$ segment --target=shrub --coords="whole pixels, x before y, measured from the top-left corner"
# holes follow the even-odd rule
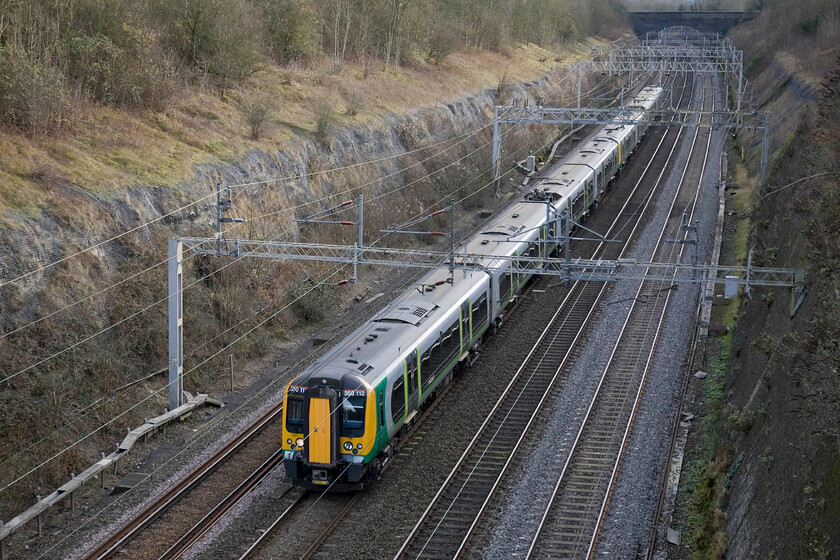
[[[799,29],[806,34],[810,35],[815,33],[820,24],[821,19],[819,14],[815,14],[812,16],[803,18],[799,23]]]
[[[496,89],[496,93],[501,103],[504,103],[506,95],[511,85],[510,75],[506,69],[502,74],[498,76]]]
[[[138,106],[161,110],[174,90],[174,72],[170,59],[160,50],[156,36],[144,29],[123,25],[117,38],[99,34],[74,36],[68,42],[67,59],[67,71],[70,81],[77,84],[86,97],[107,105]]]
[[[280,62],[287,62],[293,60],[310,58],[317,50],[317,31],[316,27],[317,19],[309,3],[305,0],[261,0],[261,4],[267,33],[271,44],[271,48]]]
[[[151,0],[151,10],[165,27],[168,41],[190,66],[216,76],[219,80],[223,92],[234,82],[243,80],[258,70],[260,59],[256,16],[246,3],[226,0]]]
[[[339,306],[339,301],[334,288],[328,285],[313,285],[312,281],[307,280],[299,284],[293,288],[292,292],[294,299],[293,307],[296,316],[307,322],[314,323],[335,315],[336,310]]]
[[[265,100],[256,101],[247,99],[243,103],[242,108],[246,121],[250,127],[251,139],[258,140],[268,117],[268,106]]]
[[[0,46],[0,121],[6,124],[23,130],[31,134],[50,133],[69,125],[72,105],[65,78],[59,70],[44,63],[27,58]]]
[[[455,48],[457,41],[455,34],[450,29],[437,29],[432,35],[429,42],[429,49],[427,58],[433,61],[436,65],[443,61]]]
[[[345,91],[343,96],[346,104],[346,115],[353,116],[357,115],[364,105],[365,98],[361,88],[352,88]]]
[[[314,109],[315,119],[315,131],[318,136],[323,138],[336,121],[336,115],[334,109],[327,100],[323,98],[319,98],[316,102]]]

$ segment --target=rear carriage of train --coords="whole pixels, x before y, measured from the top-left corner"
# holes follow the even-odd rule
[[[552,198],[558,213],[567,209],[572,220],[579,223],[583,221],[600,200],[647,131],[647,121],[643,119],[643,111],[657,107],[663,90],[658,87],[645,87],[631,100],[627,106],[632,123],[616,123],[607,125],[577,152],[544,176],[537,184],[538,197]]]

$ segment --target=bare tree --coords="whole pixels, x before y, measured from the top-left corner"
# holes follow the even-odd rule
[[[396,52],[395,60],[395,64],[399,64],[399,48],[400,36],[404,13],[411,0],[388,0],[389,15],[389,19],[386,42],[385,57],[385,74],[388,72],[392,55]]]

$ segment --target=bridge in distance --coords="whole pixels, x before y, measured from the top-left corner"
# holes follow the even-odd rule
[[[690,27],[704,33],[719,33],[724,34],[732,27],[742,22],[754,19],[758,13],[700,11],[696,12],[686,11],[682,12],[678,11],[668,12],[658,11],[660,12],[630,12],[629,16],[635,34],[639,37],[643,37],[649,32],[657,31],[667,27],[682,26]]]

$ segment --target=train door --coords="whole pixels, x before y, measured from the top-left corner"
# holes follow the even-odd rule
[[[405,362],[407,392],[406,413],[406,419],[409,420],[418,407],[419,401],[419,388],[418,361],[417,350],[414,350],[408,357]]]
[[[323,387],[315,387],[306,390],[306,411],[305,416],[307,423],[306,427],[307,433],[305,449],[305,457],[308,463],[314,466],[334,466],[336,459],[336,450],[338,438],[338,415],[333,413],[336,409],[338,402],[337,393],[331,389]]]

